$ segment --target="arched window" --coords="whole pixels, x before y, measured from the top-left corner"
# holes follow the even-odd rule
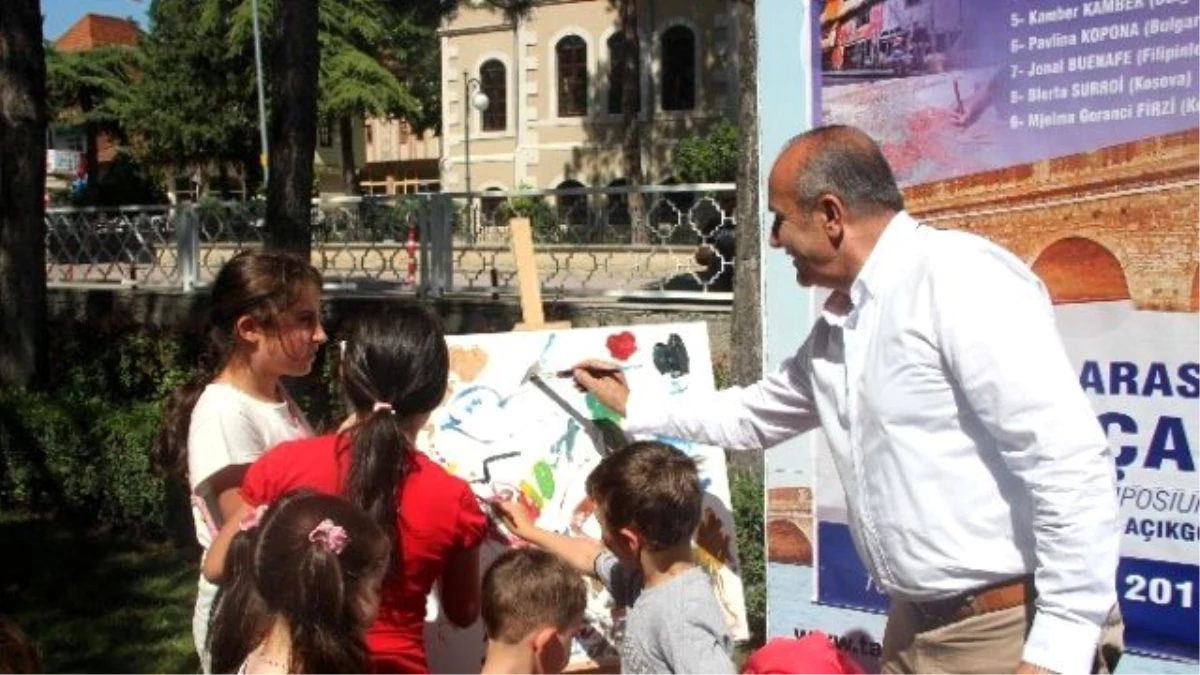
[[[687,218],[696,202],[696,196],[694,192],[688,191],[673,191],[662,194],[662,198],[671,203],[677,211]],[[661,182],[662,186],[667,187],[679,185],[680,183],[674,176],[670,176]]]
[[[583,39],[576,35],[569,35],[559,40],[556,46],[558,89],[558,117],[581,117],[587,115],[587,95],[588,83],[587,60],[587,46]]]
[[[559,224],[571,226],[584,225],[588,222],[588,210],[587,195],[561,195],[556,197],[557,220]],[[565,180],[556,186],[556,190],[579,189],[586,187],[577,180]]]
[[[631,225],[632,219],[629,207],[629,200],[626,192],[607,194],[605,198],[605,220],[611,226],[622,226],[627,227]],[[629,183],[627,179],[619,178],[609,183],[608,188],[628,187]]]
[[[666,111],[691,110],[695,108],[695,80],[696,76],[695,37],[691,29],[678,24],[664,32],[661,37],[661,63],[662,67],[661,100],[662,109]]]
[[[507,109],[506,92],[507,86],[505,65],[497,59],[491,59],[482,64],[479,71],[480,89],[487,97],[489,101],[487,109],[482,112],[482,131],[505,131],[507,124]]]
[[[501,188],[491,187],[486,189],[479,200],[480,220],[481,225],[485,227],[493,227],[502,225],[506,222],[503,208],[507,199]]]
[[[610,70],[608,98],[608,113],[613,114],[620,114],[624,111],[622,105],[625,85],[629,74],[626,70],[624,60],[628,53],[629,44],[623,33],[618,32],[613,34],[607,42],[609,53],[609,66]],[[634,111],[640,111],[640,59],[635,53],[633,61],[633,69],[631,77],[634,81],[633,98],[633,107]]]

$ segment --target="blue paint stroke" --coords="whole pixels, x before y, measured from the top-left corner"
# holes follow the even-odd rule
[[[580,426],[574,419],[568,418],[565,432],[550,448],[550,453],[554,458],[553,467],[557,468],[561,459],[565,456],[567,463],[574,463],[574,457],[573,452],[575,444],[575,440],[581,428]]]
[[[695,456],[699,451],[699,446],[691,441],[677,437],[656,435],[654,440],[672,446],[690,456]]]
[[[502,411],[516,392],[508,396],[503,396],[492,387],[484,385],[473,385],[457,393],[447,405],[446,419],[439,428],[443,431],[455,431],[482,443],[491,443],[491,439],[481,438],[464,430],[463,423],[469,417],[476,416],[489,407],[493,407],[496,412]],[[542,364],[555,341],[557,334],[551,333],[546,339],[536,363]]]

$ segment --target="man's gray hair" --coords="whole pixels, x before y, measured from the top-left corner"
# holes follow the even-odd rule
[[[817,128],[795,137],[789,145],[803,143],[808,147],[794,185],[796,201],[804,208],[811,208],[823,193],[838,196],[849,211],[861,213],[899,212],[904,209],[903,199],[891,169],[877,144],[861,130],[846,125],[831,125]]]

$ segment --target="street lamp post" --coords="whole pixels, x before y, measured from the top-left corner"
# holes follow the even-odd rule
[[[486,94],[480,91],[480,81],[476,78],[471,78],[468,71],[463,70],[464,92],[463,100],[465,156],[465,182],[468,201],[468,225],[471,238],[474,240],[476,232],[471,181],[470,136],[470,129],[471,107],[480,112],[486,111],[490,102]],[[474,96],[470,95],[473,89],[475,92]]]
[[[260,159],[263,170],[264,186],[268,183],[269,177],[268,156],[269,158],[268,138],[265,121],[266,120],[260,32],[259,25],[258,0],[252,0],[252,20],[254,41],[258,102],[259,121],[262,153]]]

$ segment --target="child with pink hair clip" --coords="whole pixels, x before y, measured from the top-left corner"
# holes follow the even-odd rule
[[[250,510],[239,524],[240,529],[231,542],[227,560],[227,578],[217,596],[208,645],[214,673],[359,673],[371,670],[364,636],[379,610],[380,590],[390,557],[391,544],[380,528],[365,512],[340,497],[305,491],[290,492],[269,506]]]

